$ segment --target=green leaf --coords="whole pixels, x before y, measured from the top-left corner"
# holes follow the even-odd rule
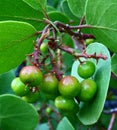
[[[15,75],[14,70],[12,70],[4,74],[0,75],[0,94],[10,93],[14,93],[13,92],[11,88],[11,82],[15,77]]]
[[[115,54],[113,55],[111,61],[112,59],[111,63],[112,67],[111,65],[112,72],[116,75],[117,75],[117,54]]]
[[[80,19],[73,14],[69,8],[68,3],[67,1],[63,1],[62,4],[62,10],[72,21],[73,19],[73,23],[74,25],[79,23],[80,21]]]
[[[42,21],[44,16],[43,13],[38,10],[36,10],[31,7],[27,4],[21,0],[0,0],[0,21],[11,20],[22,21],[27,22],[31,24],[38,29],[41,30],[43,26]]]
[[[109,114],[102,113],[101,117],[100,118],[100,126],[101,124],[100,130],[101,130],[101,127],[105,129],[106,130],[108,130],[108,126],[110,122],[110,119],[113,117],[111,116],[113,115]],[[117,130],[117,123],[115,123],[114,124],[112,128],[113,130]],[[115,118],[115,122],[117,121],[117,118]]]
[[[115,77],[111,77],[109,85],[109,88],[116,88],[117,90],[117,81]]]
[[[75,16],[82,17],[84,16],[85,4],[86,0],[67,0],[68,2],[69,7],[71,11]]]
[[[38,114],[33,106],[20,99],[19,97],[13,95],[7,94],[3,94],[5,95],[0,95],[0,129],[5,130],[9,129],[10,130],[34,130],[34,129],[36,126],[38,122]]]
[[[32,51],[33,45],[34,36],[33,36],[36,31],[34,27],[29,24],[24,22],[12,21],[1,21],[0,24],[0,65],[1,65],[0,69],[0,73],[3,73],[9,71],[11,69],[16,67],[17,66],[25,59],[26,55]]]
[[[75,130],[72,125],[66,117],[64,117],[60,122],[57,127],[57,130]]]
[[[44,124],[39,124],[36,128],[35,130],[49,130],[49,127],[48,123],[42,123]]]
[[[96,38],[98,41],[99,42],[105,45],[110,49],[115,52],[117,52],[117,35],[116,37],[117,31],[117,21],[116,23],[117,16],[115,12],[117,12],[117,1],[115,0],[108,0],[108,3],[107,0],[88,0],[86,6],[86,13],[85,11],[86,17],[86,22],[87,24],[92,26],[93,27],[89,29],[89,32],[93,34]]]
[[[70,47],[74,48],[74,44],[72,39],[71,36],[67,35],[69,34],[65,34],[64,33],[63,38],[62,40],[64,44]]]
[[[49,18],[54,22],[55,21],[59,21],[64,23],[68,23],[70,20],[67,16],[60,12],[56,11],[50,11],[52,12],[48,12]]]
[[[37,10],[39,10],[43,12],[43,8],[45,11],[45,8],[47,0],[22,0],[25,2],[33,8]]]
[[[103,109],[106,98],[107,93],[109,85],[109,83],[111,72],[111,60],[109,52],[107,48],[103,45],[99,43],[92,43],[87,47],[86,52],[89,54],[94,54],[96,51],[96,54],[100,54],[101,53],[106,56],[107,56],[107,59],[105,60],[100,59],[96,65],[96,71],[94,75],[94,79],[97,84],[98,88],[97,92],[95,96],[91,102],[85,103],[81,103],[80,106],[80,110],[78,116],[79,120],[84,124],[86,125],[90,125],[96,123],[100,116]],[[77,70],[79,63],[78,61],[75,61],[72,67],[72,75],[76,77],[80,81],[84,80],[83,79],[79,77],[78,73],[77,75]],[[94,59],[89,59],[92,61],[95,63],[96,63],[96,60]]]
[[[54,7],[50,6],[46,6],[46,8],[47,12],[56,11],[56,9]]]

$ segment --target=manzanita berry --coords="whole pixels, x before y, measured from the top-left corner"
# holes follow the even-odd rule
[[[52,108],[51,107],[47,107],[45,110],[46,114],[49,115],[52,113]]]
[[[43,80],[40,86],[39,85],[40,90],[41,90],[46,93],[51,94],[56,94],[58,91],[58,80],[54,74],[50,73],[47,73],[49,74],[45,74],[43,77]]]
[[[95,64],[93,62],[89,61],[84,61],[83,63],[79,64],[78,68],[78,72],[79,76],[85,79],[89,78],[90,77],[94,74],[95,70]]]
[[[80,88],[80,84],[78,80],[79,79],[74,78],[76,77],[70,76],[65,76],[67,77],[62,78],[59,83],[59,86],[58,86],[60,94],[68,98],[72,98],[78,95],[80,91],[81,87]]]
[[[54,103],[56,107],[57,108],[61,111],[66,112],[70,112],[78,110],[77,111],[79,110],[79,106],[78,105],[75,101],[74,99],[70,99],[62,96],[58,96],[58,98],[57,96]]]
[[[40,69],[35,66],[25,66],[25,68],[24,66],[20,72],[20,75],[19,75],[22,82],[26,83],[24,84],[29,84],[29,86],[36,86],[40,84],[42,80],[43,76],[42,75],[42,71],[41,73]]]
[[[29,103],[34,103],[38,101],[39,97],[39,95],[40,95],[38,91],[34,92],[30,92],[32,91],[28,92],[25,96],[22,97],[22,101],[23,100]]]
[[[18,76],[17,78],[13,79],[13,81],[11,83],[11,87],[14,93],[19,96],[23,96],[27,94],[29,91],[29,87],[24,84],[20,79]]]
[[[48,43],[42,43],[40,47],[40,52],[44,54],[45,53],[47,53],[48,49],[47,45],[48,47]]]
[[[79,94],[78,93],[78,98],[80,101],[84,101],[85,102],[89,101],[93,98],[95,94],[97,89],[97,85],[95,81],[91,79],[86,79],[82,81],[81,84],[81,90]]]
[[[94,39],[93,39],[89,38],[91,39],[86,39],[85,42],[86,45],[88,45],[94,42]]]

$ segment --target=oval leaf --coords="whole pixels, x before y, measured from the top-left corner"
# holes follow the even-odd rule
[[[44,27],[44,23],[42,26],[42,21],[44,16],[42,12],[38,10],[33,9],[33,8],[21,0],[10,0],[12,1],[8,0],[0,0],[0,21],[10,20],[21,21],[27,22],[31,24],[35,27],[40,30]]]
[[[96,123],[100,116],[103,109],[106,98],[107,93],[109,85],[110,76],[111,72],[111,62],[110,55],[108,50],[104,45],[97,43],[93,43],[88,46],[86,50],[88,54],[94,54],[96,51],[96,55],[97,54],[103,53],[102,54],[107,56],[107,60],[103,60],[101,59],[99,60],[97,65],[96,66],[96,71],[94,75],[94,80],[96,81],[98,88],[98,90],[94,98],[91,102],[85,103],[81,103],[80,108],[80,110],[78,114],[79,119],[82,123],[86,125],[90,125]],[[80,81],[82,81],[82,79],[78,76],[77,71],[78,66],[79,62],[77,61],[73,64],[72,71],[72,75],[76,77]],[[89,59],[92,60],[95,64],[95,60],[93,59]]]
[[[39,124],[35,129],[36,130],[49,130],[49,126],[48,123],[41,123],[43,124]]]
[[[33,35],[36,31],[34,27],[27,23],[14,21],[4,21],[0,22],[0,73],[3,73],[17,66],[25,59],[26,55],[26,54],[30,53],[33,47],[33,39],[34,39]]]
[[[80,23],[80,19],[72,13],[68,5],[68,2],[67,1],[63,1],[62,4],[62,10],[72,21],[73,19],[73,23],[74,25]]]
[[[86,0],[67,0],[68,2],[69,7],[74,15],[80,17],[82,17],[84,14],[85,4]]]
[[[37,10],[39,10],[43,12],[43,9],[45,9],[46,1],[47,0],[22,0],[32,7]]]
[[[111,0],[107,2],[107,0],[88,0],[86,6],[86,13],[85,11],[86,17],[86,22],[87,24],[92,26],[94,28],[90,29],[92,28],[89,29],[90,33],[91,33],[95,36],[98,41],[99,42],[100,42],[105,45],[110,49],[115,52],[117,52],[117,35],[116,37],[117,31],[117,21],[116,23],[117,16],[115,12],[117,12],[117,1],[115,0]]]
[[[3,95],[1,95],[0,98],[0,129],[5,130],[9,129],[10,130],[34,130],[34,129],[38,123],[38,114],[33,106],[20,99],[19,97],[13,95],[7,94]]]
[[[75,130],[69,120],[65,117],[60,121],[60,122],[57,127],[57,130]]]
[[[117,54],[115,54],[113,55],[111,60],[113,61],[111,63],[112,67],[111,65],[112,71],[116,76],[117,74]]]
[[[12,80],[16,77],[15,76],[14,70],[10,70],[10,71],[4,74],[0,75],[0,94],[10,93],[14,93],[13,92],[11,88],[11,84]]]
[[[49,18],[53,21],[59,21],[64,23],[68,23],[70,20],[68,17],[60,12],[56,11],[50,11],[52,12],[48,12]]]

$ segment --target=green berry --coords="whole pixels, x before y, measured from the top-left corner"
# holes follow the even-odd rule
[[[35,66],[26,66],[21,69],[23,70],[21,70],[19,75],[22,82],[26,83],[24,84],[29,84],[29,86],[33,86],[31,87],[37,86],[41,83],[43,76],[42,75],[42,71],[41,73],[40,69]]]
[[[24,84],[20,79],[18,76],[17,78],[13,79],[13,81],[11,83],[11,87],[15,94],[19,96],[23,96],[27,94],[29,91],[29,87]]]
[[[93,76],[93,75],[95,72],[95,64],[93,62],[89,61],[84,61],[83,63],[79,64],[78,68],[78,72],[79,76],[85,79],[89,78],[89,77]]]
[[[62,78],[59,83],[59,86],[58,86],[60,94],[68,98],[73,98],[79,94],[77,93],[79,93],[81,88],[80,85],[79,81],[74,77],[72,76],[65,76],[67,77]]]
[[[91,79],[86,79],[82,81],[81,84],[81,91],[78,96],[78,98],[80,101],[84,101],[85,102],[89,101],[93,98],[96,93],[97,89],[97,85],[95,81]]]

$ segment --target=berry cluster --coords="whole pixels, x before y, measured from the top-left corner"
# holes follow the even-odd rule
[[[23,100],[28,101],[26,102],[32,103],[36,102],[39,98],[39,96],[41,92],[44,93],[45,97],[47,98],[49,97],[54,100],[54,103],[57,109],[58,108],[60,111],[65,112],[69,112],[73,113],[74,112],[78,112],[79,108],[79,107],[78,103],[79,101],[90,101],[94,96],[96,92],[97,88],[95,81],[90,78],[94,74],[95,70],[95,66],[93,62],[89,61],[83,61],[78,67],[78,73],[80,77],[84,78],[84,80],[80,83],[77,78],[76,78],[73,76],[65,76],[58,80],[54,73],[52,73],[42,74],[42,73],[38,67],[34,66],[26,66],[22,68],[19,74],[19,77],[16,78],[12,81],[11,86],[16,95],[21,96]],[[77,100],[75,99],[79,99],[77,103]]]
[[[33,103],[37,101],[39,97],[38,85],[41,83],[43,76],[41,70],[34,66],[26,66],[22,68],[19,74],[19,77],[17,77],[14,79],[13,80],[11,84],[11,87],[15,94],[22,97],[22,99],[30,103]]]
[[[96,92],[97,88],[96,82],[89,77],[92,77],[95,71],[95,66],[92,62],[88,61],[81,62],[79,58],[84,58],[86,59],[93,58],[98,62],[99,59],[107,60],[107,57],[101,53],[97,55],[95,51],[94,54],[87,54],[86,52],[86,48],[87,44],[90,44],[95,38],[93,35],[89,34],[85,34],[81,33],[81,29],[87,27],[87,24],[86,26],[82,25],[84,21],[84,18],[80,21],[81,25],[77,26],[73,26],[59,22],[59,21],[52,22],[47,19],[45,19],[45,23],[47,24],[42,31],[37,32],[34,34],[37,38],[34,42],[34,50],[31,54],[27,54],[27,59],[30,65],[31,66],[26,66],[21,69],[17,78],[16,78],[12,81],[11,86],[14,92],[18,95],[22,97],[22,99],[30,103],[32,103],[36,102],[41,94],[44,95],[45,98],[54,100],[54,103],[56,107],[60,110],[65,112],[67,111],[71,112],[73,111],[77,112],[79,108],[79,104],[77,104],[81,101],[90,101],[94,96]],[[80,83],[79,81],[76,77],[72,76],[62,76],[64,75],[64,71],[66,71],[66,66],[63,61],[63,57],[64,57],[66,53],[72,56],[75,60],[79,60],[80,64],[78,67],[78,73],[80,77],[84,78],[84,80]],[[74,43],[74,47],[73,48],[69,46],[68,46],[66,42],[65,44],[63,38],[66,33],[72,38],[73,38]],[[77,52],[76,48],[81,51],[81,53]],[[63,35],[58,35],[60,33]],[[77,33],[76,29],[78,29]]]
[[[81,63],[80,63],[78,67],[78,72],[79,76],[83,78],[84,79],[81,83],[81,90],[79,96],[78,94],[78,99],[81,101],[90,101],[94,96],[96,92],[97,88],[96,82],[92,79],[89,77],[92,77],[94,75],[95,71],[95,64],[93,62],[89,61],[85,61]]]

